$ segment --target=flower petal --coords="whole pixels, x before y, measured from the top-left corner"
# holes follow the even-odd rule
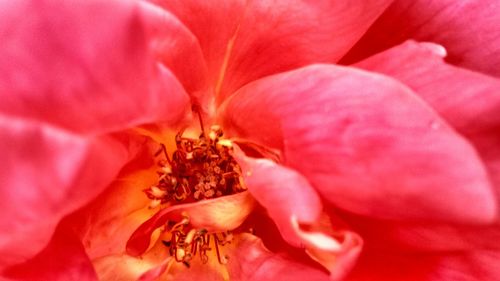
[[[300,263],[296,262],[285,257],[268,251],[263,244],[261,240],[249,234],[243,234],[238,237],[237,245],[231,248],[234,249],[227,254],[232,258],[228,264],[229,275],[231,279],[244,281],[249,280],[265,281],[280,280],[330,280],[327,274],[319,270]]]
[[[354,263],[361,249],[362,241],[357,235],[346,231],[340,233],[332,230],[338,226],[326,225],[312,229],[306,229],[319,224],[322,208],[321,200],[314,190],[303,176],[292,170],[266,159],[253,159],[245,156],[236,146],[234,155],[242,169],[244,179],[249,191],[259,203],[263,205],[268,211],[270,216],[277,225],[282,236],[287,242],[296,247],[303,247],[311,257],[331,272],[332,279],[337,280],[342,278],[350,269]]]
[[[398,44],[408,39],[436,42],[444,46],[450,54],[448,61],[461,66],[500,77],[500,27],[500,17],[500,6],[497,0],[492,0],[457,2],[453,0],[436,1],[414,0],[416,1],[396,0],[376,22],[343,61],[349,63],[362,59]]]
[[[189,220],[189,225],[196,229],[203,228],[210,232],[217,232],[235,229],[240,226],[253,209],[254,202],[248,192],[241,192],[241,193],[198,202],[171,206],[160,211],[144,223],[135,231],[127,242],[127,252],[129,255],[136,256],[140,255],[148,249],[152,232],[162,226],[169,220],[180,222],[187,216]]]
[[[298,173],[292,170],[266,159],[254,159],[247,157],[237,148],[234,154],[241,167],[245,183],[253,197],[268,210],[270,216],[276,223],[284,239],[291,244],[298,247],[301,243],[292,227],[291,218],[294,217],[302,223],[312,223],[319,219],[322,209],[322,204],[320,199],[316,192],[309,184],[305,178]]]
[[[97,133],[126,128],[139,124],[157,121],[177,122],[183,115],[188,105],[188,98],[180,84],[172,74],[165,70],[160,70],[149,52],[143,21],[136,2],[115,0],[109,1],[77,1],[63,2],[50,0],[38,1],[23,0],[10,3],[2,2],[1,6],[2,14],[0,18],[0,39],[2,43],[0,50],[0,96],[2,100],[0,111],[6,114],[41,120],[75,131],[87,133]]]
[[[403,280],[416,281],[427,280],[438,281],[459,280],[463,281],[494,280],[498,279],[500,272],[496,264],[500,256],[499,251],[473,251],[469,252],[444,253],[440,254],[415,254],[411,255],[407,254],[397,255],[380,252],[381,253],[366,252],[352,274],[347,280],[351,281],[390,280]]]
[[[500,125],[500,117],[497,113],[500,109],[500,80],[484,75],[449,65],[442,61],[447,52],[441,46],[429,43],[417,43],[413,41],[409,41],[403,44],[369,58],[355,65],[360,68],[385,74],[395,78],[406,84],[420,96],[454,127],[460,132],[470,137],[479,134],[490,133],[495,135]]]
[[[382,218],[440,220],[466,222],[488,222],[495,218],[496,206],[493,193],[483,164],[470,144],[453,131],[443,120],[408,89],[395,81],[382,76],[337,66],[317,65],[265,78],[248,85],[238,91],[221,110],[221,118],[225,129],[228,133],[282,149],[285,163],[305,176],[324,198],[342,208],[357,213]],[[463,205],[469,206],[465,212]]]
[[[47,244],[59,219],[93,199],[113,179],[124,162],[128,160],[128,153],[122,145],[107,138],[86,138],[43,124],[0,116],[0,152],[2,156],[0,175],[0,203],[2,210],[0,217],[0,228],[8,231],[0,234],[0,263],[5,264],[23,261],[37,252]]]
[[[207,70],[201,48],[197,39],[174,15],[158,6],[149,2],[141,1],[140,4],[144,15],[143,17],[146,25],[152,34],[152,39],[150,44],[157,59],[167,66],[179,79],[190,94],[206,86]]]
[[[392,252],[408,253],[409,252],[445,252],[460,251],[480,249],[500,249],[500,245],[497,242],[500,237],[500,224],[498,223],[483,226],[434,223],[422,222],[424,223],[391,221],[374,219],[369,217],[357,216],[350,214],[343,214],[342,218],[349,222],[349,226],[362,236],[365,244],[365,249],[383,251],[390,248]]]
[[[9,268],[2,273],[3,276],[15,280],[52,280],[56,281],[75,280],[90,281],[97,280],[96,273],[89,259],[86,254],[82,244],[75,233],[69,228],[61,224],[56,230],[54,235],[51,239],[49,244],[41,252],[31,259],[21,264]]]
[[[500,101],[500,80],[492,77],[446,64],[443,60],[445,53],[441,46],[429,43],[417,43],[410,41],[365,60],[355,65],[361,68],[382,73],[395,78],[409,86],[457,130],[469,138],[485,161],[491,177],[499,190],[500,188],[500,152],[498,145],[500,138],[499,130],[500,126]]]
[[[354,44],[389,4],[392,0],[362,1],[350,1],[348,5],[344,2],[324,0],[311,2],[283,0],[270,3],[263,1],[207,1],[185,0],[157,0],[158,3],[179,17],[199,39],[208,65],[209,78],[221,100],[246,83],[261,77],[315,62],[335,62]]]
[[[90,204],[78,212],[78,217],[74,220],[84,224],[78,227],[80,233],[88,255],[93,259],[103,256],[117,254],[122,254],[126,248],[126,243],[130,236],[142,223],[153,215],[157,211],[147,208],[150,202],[146,196],[142,196],[144,189],[157,182],[156,168],[148,168],[126,173],[122,172],[114,182]],[[123,170],[128,169],[128,165],[123,168]],[[86,223],[89,221],[93,223]]]

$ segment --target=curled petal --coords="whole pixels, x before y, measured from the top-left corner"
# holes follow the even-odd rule
[[[67,1],[63,3],[52,0],[35,1],[31,0],[22,0],[10,3],[2,2],[1,6],[2,14],[0,18],[0,99],[0,111],[6,114],[40,120],[74,131],[94,134],[122,129],[145,123],[157,121],[178,122],[183,116],[190,100],[173,74],[165,70],[160,70],[149,50],[147,34],[143,20],[136,1],[100,1],[96,0],[84,1]]]
[[[317,65],[261,79],[242,88],[221,108],[220,117],[228,133],[281,149],[283,153],[284,163],[302,173],[327,201],[352,212],[387,219],[438,220],[480,223],[493,221],[496,214],[496,203],[486,170],[473,147],[463,138],[454,131],[430,108],[409,89],[396,81],[386,77],[348,68],[329,65]],[[268,125],[274,130],[267,130]]]
[[[362,241],[356,234],[349,232],[336,233],[335,235],[330,235],[333,230],[331,225],[324,225],[313,230],[307,229],[303,226],[319,225],[322,208],[321,200],[305,178],[295,171],[279,165],[267,159],[253,159],[246,156],[236,147],[235,156],[242,169],[246,185],[256,200],[268,210],[270,216],[277,225],[283,238],[289,243],[297,247],[304,247],[311,257],[331,272],[332,279],[339,280],[348,272],[354,263],[361,249]]]
[[[299,263],[288,258],[271,252],[266,249],[261,240],[256,237],[249,234],[241,234],[238,238],[232,250],[227,253],[232,258],[228,264],[229,275],[231,279],[244,281],[251,280],[263,281],[280,280],[306,280],[323,281],[330,280],[327,274],[319,270],[304,264]]]
[[[113,179],[128,158],[128,153],[122,145],[106,138],[85,138],[44,124],[0,116],[0,152],[2,156],[0,175],[0,203],[2,210],[0,217],[0,228],[4,230],[0,236],[0,262],[6,264],[22,261],[39,251],[49,240],[58,222],[62,217],[87,203],[100,193]]]
[[[256,200],[268,210],[269,214],[278,226],[284,239],[291,244],[300,247],[301,241],[297,238],[290,222],[292,216],[302,223],[314,223],[319,217],[322,210],[322,206],[320,198],[304,177],[292,170],[266,159],[253,159],[245,156],[240,150],[236,148],[235,156],[242,169],[244,179],[249,191]]]
[[[342,280],[350,271],[355,264],[362,249],[363,241],[359,235],[350,231],[344,231],[338,232],[333,235],[327,235],[325,232],[331,231],[331,229],[324,229],[324,227],[316,227],[310,230],[306,229],[300,225],[295,217],[291,217],[291,223],[296,234],[303,241],[307,254],[330,272],[331,279],[336,280]]]
[[[234,195],[226,196],[194,203],[185,204],[168,207],[158,212],[151,218],[145,222],[135,231],[127,242],[127,254],[134,256],[138,256],[145,252],[149,247],[151,235],[155,230],[164,225],[170,220],[179,222],[187,217],[189,221],[190,226],[197,229],[203,228],[210,232],[219,232],[228,230],[232,230],[238,227],[252,211],[254,203],[253,199],[249,193],[245,191]]]

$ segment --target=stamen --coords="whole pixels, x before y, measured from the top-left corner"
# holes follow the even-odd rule
[[[155,154],[156,158],[163,152],[165,159],[159,160],[158,183],[143,191],[152,200],[149,207],[154,208],[167,203],[171,205],[200,201],[238,193],[247,189],[243,182],[242,171],[239,165],[231,154],[233,146],[231,141],[223,138],[223,132],[220,126],[216,125],[211,126],[209,132],[205,130],[201,113],[198,107],[194,106],[193,110],[199,117],[201,132],[198,138],[183,137],[184,129],[180,130],[175,137],[176,148],[170,157],[164,144],[160,144],[161,148]],[[208,233],[206,229],[191,229],[189,225],[190,220],[187,214],[183,214],[182,220],[178,222],[168,221],[164,231],[171,236],[162,242],[174,260],[190,268],[192,259],[198,257],[203,264],[207,263],[209,258],[208,252],[212,251],[211,242],[213,236],[213,243],[218,262],[225,265],[228,261],[228,257],[222,254],[220,248],[232,241],[233,237],[232,233],[228,231],[219,233]]]
[[[161,149],[165,153],[166,161],[159,161],[160,170],[158,171],[159,179],[157,184],[144,191],[150,199],[155,201],[160,200],[162,205],[168,202],[172,204],[179,203],[185,203],[214,198],[241,192],[247,189],[242,180],[241,169],[230,153],[233,149],[231,141],[226,139],[222,139],[223,133],[220,126],[215,125],[210,128],[210,138],[206,139],[203,132],[198,139],[183,137],[183,129],[176,135],[175,140],[177,149],[172,153],[172,160],[168,155],[165,145],[161,144]],[[156,202],[151,204],[151,208],[159,205]],[[204,123],[200,123],[202,127]]]

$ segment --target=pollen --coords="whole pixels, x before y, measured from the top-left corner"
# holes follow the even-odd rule
[[[173,204],[180,203],[187,203],[229,195],[241,192],[247,190],[242,179],[242,172],[240,167],[231,155],[232,147],[230,140],[222,139],[223,133],[219,126],[212,126],[207,139],[203,132],[198,139],[183,137],[183,131],[179,132],[175,138],[176,148],[171,157],[162,143],[159,153],[163,152],[166,159],[158,162],[159,168],[158,172],[159,179],[157,184],[145,190],[146,195],[152,200],[152,206],[157,206],[157,200],[162,204],[169,203]]]
[[[155,155],[159,157],[163,154],[162,159],[158,160],[158,182],[143,191],[151,201],[148,208],[166,207],[179,204],[192,203],[200,201],[213,199],[242,192],[247,189],[243,181],[242,171],[239,165],[232,156],[233,147],[231,141],[223,137],[224,134],[220,126],[214,125],[206,133],[200,116],[201,129],[202,131],[198,138],[189,138],[184,136],[184,130],[179,131],[175,137],[175,149],[170,155],[164,143]],[[194,229],[189,224],[189,217],[188,213],[181,222],[169,221],[165,226],[162,242],[168,249],[170,255],[178,262],[190,267],[192,260],[197,257],[204,264],[208,262],[210,256],[217,255],[217,261],[221,264],[227,264],[229,256],[223,255],[221,247],[231,242],[234,236],[229,230],[216,233],[211,233],[204,229]]]

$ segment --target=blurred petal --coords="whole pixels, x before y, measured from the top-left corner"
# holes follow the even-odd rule
[[[216,94],[220,94],[219,101],[243,85],[258,78],[315,62],[336,62],[357,41],[375,19],[393,0],[361,1],[352,1],[348,2],[323,0],[319,1],[294,1],[284,0],[271,2],[261,1],[206,1],[184,0],[156,0],[159,4],[178,16],[198,38],[207,61],[210,81],[215,87]]]
[[[493,193],[483,164],[470,144],[455,132],[416,96],[408,89],[395,81],[382,76],[338,66],[317,65],[261,79],[240,89],[221,110],[221,120],[228,133],[282,149],[285,163],[303,174],[325,199],[346,210],[381,218],[439,220],[466,222],[488,222],[495,218],[496,206]]]
[[[406,253],[409,252],[445,252],[470,250],[479,249],[500,249],[500,245],[497,242],[500,237],[500,223],[482,226],[470,225],[450,224],[423,222],[422,223],[380,220],[362,216],[358,216],[350,214],[343,214],[342,218],[349,222],[349,226],[363,237],[365,245],[365,249],[383,251],[390,248],[392,252]]]
[[[91,281],[98,280],[95,271],[80,241],[75,233],[70,229],[61,224],[56,230],[54,235],[51,239],[49,244],[41,252],[31,259],[23,263],[9,268],[3,272],[3,276],[17,280],[44,280],[63,281],[72,280]]]
[[[500,256],[500,252],[494,251],[473,251],[469,252],[461,252],[437,254],[415,254],[393,255],[383,252],[375,253],[366,251],[360,262],[355,268],[353,274],[346,279],[349,281],[362,281],[381,280],[394,281],[398,280],[419,281],[425,280],[434,281],[446,281],[453,280],[468,281],[491,280],[497,280],[500,273],[499,269],[496,265]]]
[[[180,84],[173,75],[166,70],[160,71],[148,49],[146,33],[136,2],[115,0],[107,1],[69,1],[63,2],[51,0],[23,0],[12,2],[1,2],[0,39],[2,43],[0,47],[0,111],[6,114],[41,120],[75,131],[87,133],[95,133],[126,128],[139,124],[157,121],[175,122],[182,118],[187,106],[188,98]]]
[[[374,24],[343,61],[349,63],[362,59],[398,44],[408,39],[436,42],[444,46],[449,52],[448,61],[454,64],[496,76],[500,76],[500,16],[500,4],[497,0],[465,1],[458,2],[453,0],[430,1],[422,0],[396,0]]]
[[[0,116],[0,152],[2,156],[0,175],[0,203],[2,207],[0,228],[9,232],[2,231],[0,238],[0,263],[5,264],[22,261],[36,253],[47,244],[58,222],[62,217],[90,201],[106,187],[116,175],[121,167],[128,158],[128,153],[121,144],[105,138],[86,138],[43,124]]]

